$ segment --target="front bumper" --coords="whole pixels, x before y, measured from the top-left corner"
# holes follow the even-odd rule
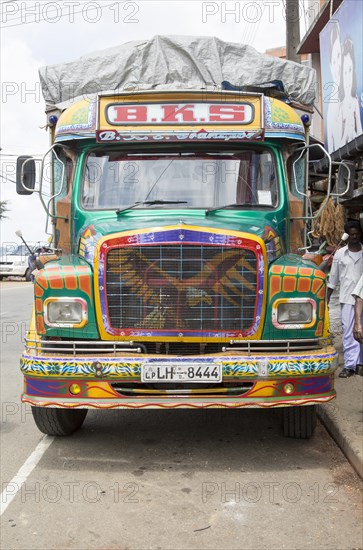
[[[76,356],[66,355],[52,357],[38,353],[24,353],[21,359],[21,369],[25,377],[22,401],[35,406],[74,408],[127,409],[150,408],[210,408],[273,407],[305,405],[330,401],[335,397],[334,382],[334,372],[338,365],[338,354],[331,345],[321,349],[297,353],[271,354],[256,353],[252,355],[242,353],[176,357],[172,356],[147,356],[132,354],[125,354],[115,357]],[[153,362],[162,363],[195,363],[203,365],[217,363],[221,364],[223,375],[222,383],[198,388],[195,384],[151,387],[141,383],[141,368]],[[285,391],[285,386],[289,382],[291,394]],[[78,385],[77,394],[72,393],[75,384]]]

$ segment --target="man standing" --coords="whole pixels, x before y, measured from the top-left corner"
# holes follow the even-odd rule
[[[349,234],[348,244],[335,253],[328,284],[327,299],[329,305],[331,295],[336,287],[340,284],[339,298],[341,309],[341,313],[343,336],[344,367],[338,376],[345,379],[355,374],[357,365],[362,362],[361,353],[362,350],[360,344],[353,336],[354,314],[354,305],[355,301],[352,294],[363,272],[363,248],[361,242],[362,232],[358,221],[350,221],[345,224],[344,231]]]
[[[355,299],[355,304],[354,308],[355,314],[355,318],[353,330],[353,335],[355,339],[363,345],[363,274],[362,274],[353,292],[353,296]],[[363,359],[363,357],[360,358]]]
[[[28,255],[28,267],[30,271],[31,274],[30,277],[31,282],[34,282],[35,278],[33,272],[36,268],[35,261],[36,263],[36,254],[34,250],[32,253]]]
[[[353,296],[355,299],[355,304],[354,308],[355,316],[353,331],[353,336],[360,344],[361,351],[360,356],[360,361],[357,366],[356,373],[363,377],[363,274],[362,274],[353,292]]]

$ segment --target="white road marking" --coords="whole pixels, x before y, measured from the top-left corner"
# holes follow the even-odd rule
[[[33,452],[21,467],[17,473],[1,493],[0,516],[4,513],[7,508],[21,488],[48,448],[55,439],[53,436],[47,436],[45,435],[38,444]]]

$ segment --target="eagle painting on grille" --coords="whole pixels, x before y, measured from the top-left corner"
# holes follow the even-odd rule
[[[176,245],[143,246],[109,249],[106,259],[106,287],[108,311],[111,326],[115,328],[126,328],[156,330],[168,329],[178,331],[197,331],[246,330],[253,324],[256,304],[256,256],[252,250],[226,247],[180,244]]]

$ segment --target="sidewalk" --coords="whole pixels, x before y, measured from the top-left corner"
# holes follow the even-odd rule
[[[359,475],[363,478],[363,376],[355,376],[345,379],[338,378],[338,375],[341,370],[343,364],[342,343],[340,317],[340,308],[335,292],[332,296],[330,304],[330,315],[331,331],[335,335],[334,344],[339,353],[339,367],[335,375],[335,386],[337,394],[337,398],[331,402],[324,405],[318,405],[318,414],[321,421],[339,446]]]

